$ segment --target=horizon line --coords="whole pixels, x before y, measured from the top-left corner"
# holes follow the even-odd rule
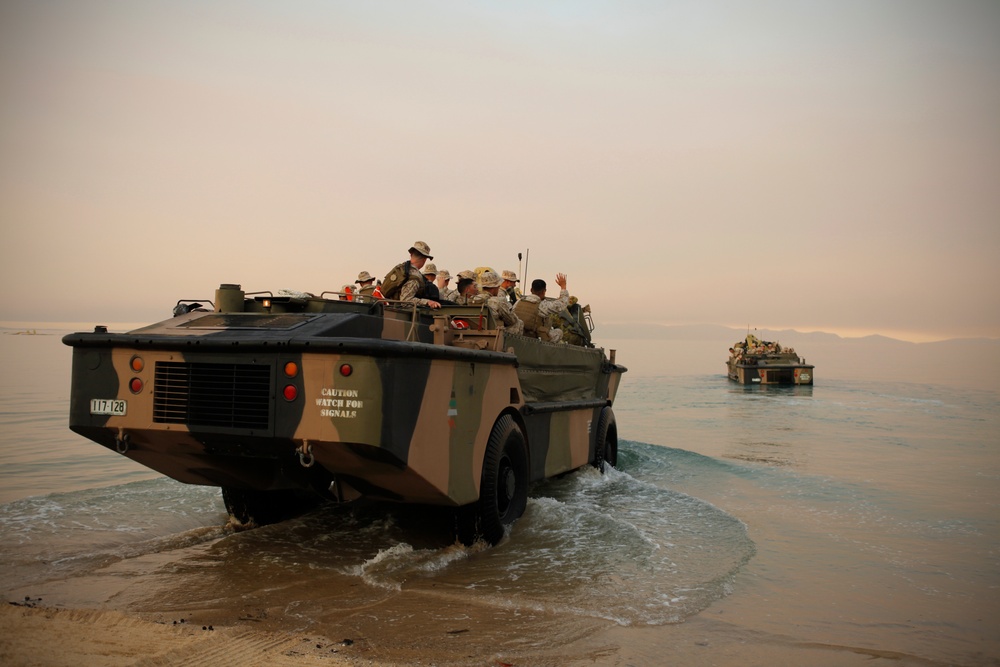
[[[749,331],[790,331],[801,334],[824,334],[833,335],[843,339],[860,339],[875,336],[879,336],[899,341],[919,344],[957,340],[1000,340],[1000,336],[970,335],[945,335],[910,331],[865,329],[854,327],[833,327],[829,329],[812,329],[806,330],[790,326],[754,326]],[[90,329],[98,324],[112,329],[129,330],[144,327],[154,323],[149,321],[71,320],[48,321],[42,320],[0,320],[0,329],[28,329],[32,328],[77,330]],[[613,320],[599,323],[604,326],[640,324],[644,326],[673,327],[691,327],[706,326],[727,328],[736,331],[743,331],[746,327],[708,322],[667,323],[644,320]]]
[[[1000,336],[974,335],[948,335],[908,330],[875,329],[854,327],[832,327],[828,329],[809,328],[804,329],[793,326],[758,326],[750,328],[750,332],[757,331],[770,331],[774,332],[789,331],[801,334],[829,334],[844,339],[860,339],[877,336],[899,341],[919,344],[957,340],[1000,340]],[[665,327],[690,327],[707,326],[728,328],[737,331],[743,331],[747,328],[742,325],[737,326],[710,322],[696,322],[674,323],[654,322],[646,320],[614,320],[600,323],[604,325],[620,325],[639,324]]]

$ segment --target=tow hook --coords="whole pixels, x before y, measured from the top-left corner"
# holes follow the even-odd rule
[[[315,461],[314,457],[312,453],[311,445],[308,440],[303,440],[302,445],[297,450],[300,464],[306,468],[312,467],[314,465]]]
[[[118,453],[124,455],[129,450],[131,442],[130,437],[127,433],[125,433],[123,428],[119,428],[117,436],[115,440],[115,448]]]

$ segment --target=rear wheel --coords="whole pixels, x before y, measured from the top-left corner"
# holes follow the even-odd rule
[[[519,426],[509,415],[504,415],[495,423],[488,441],[482,473],[479,501],[475,505],[458,509],[458,538],[469,545],[478,535],[494,546],[503,538],[505,529],[524,513],[527,503],[528,481],[528,458],[525,438]]]
[[[265,491],[240,489],[229,487],[222,487],[223,501],[228,512],[241,525],[246,528],[271,524],[302,514],[316,506],[317,502],[293,490],[277,490]]]
[[[606,465],[617,467],[618,452],[617,439],[617,428],[614,414],[610,406],[602,409],[598,424],[595,457],[592,465],[603,473]]]

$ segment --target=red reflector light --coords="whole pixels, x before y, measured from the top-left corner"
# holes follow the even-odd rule
[[[291,401],[297,399],[297,388],[293,385],[289,384],[284,387],[283,391],[283,395],[286,400]]]
[[[345,377],[352,375],[353,370],[352,366],[348,364],[342,364],[339,369],[341,375]]]
[[[129,384],[130,391],[135,394],[141,393],[143,386],[142,381],[138,378],[132,378]]]
[[[296,377],[298,372],[298,365],[294,362],[287,362],[284,366],[284,373],[289,377]]]

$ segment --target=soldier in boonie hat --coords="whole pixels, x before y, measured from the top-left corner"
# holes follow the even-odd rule
[[[519,281],[516,273],[511,270],[503,270],[501,276],[503,280],[501,287],[506,294],[509,300],[512,305],[516,303],[519,297],[516,287],[516,285]]]
[[[457,275],[459,279],[476,280],[476,274],[471,270],[462,270]]]
[[[424,265],[421,271],[426,282],[424,286],[425,298],[435,301],[440,302],[441,298],[440,291],[434,280],[437,273],[436,264],[429,262]]]
[[[503,280],[495,271],[487,269],[480,276],[480,282],[485,293],[489,295],[486,302],[495,319],[497,325],[507,331],[514,334],[522,334],[524,325],[514,312],[505,294],[500,294],[500,287]]]
[[[458,291],[450,287],[449,283],[451,279],[451,273],[446,269],[442,269],[437,272],[435,284],[438,288],[440,296],[444,299],[454,302],[456,297],[458,296]]]
[[[430,298],[429,293],[437,295],[436,287],[431,281],[429,285],[435,289],[428,290],[428,280],[421,272],[427,261],[433,259],[428,245],[422,241],[416,241],[409,249],[409,260],[394,267],[386,276],[381,287],[381,295],[386,299],[413,303],[420,306],[425,306],[435,309],[440,307],[439,301],[434,298]]]
[[[499,275],[495,272],[491,270],[485,270],[480,276],[480,285],[484,288],[489,288],[498,287],[501,285],[502,281]]]
[[[412,254],[418,254],[425,257],[429,260],[433,260],[429,246],[424,241],[417,241],[407,250]]]
[[[358,276],[358,279],[354,282],[359,284],[358,293],[360,296],[359,300],[365,303],[370,303],[374,301],[372,297],[375,291],[374,278],[368,271],[361,271]]]

